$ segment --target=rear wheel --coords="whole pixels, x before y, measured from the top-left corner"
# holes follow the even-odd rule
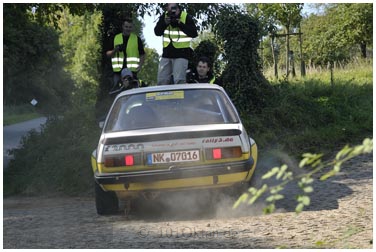
[[[95,181],[95,191],[96,209],[98,214],[101,215],[105,215],[114,214],[118,212],[119,210],[119,204],[118,199],[115,193],[116,192],[105,192]]]

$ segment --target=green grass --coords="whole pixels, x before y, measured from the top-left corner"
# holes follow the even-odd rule
[[[4,106],[3,115],[3,125],[5,126],[25,121],[40,117],[41,116],[32,105],[28,104],[24,104],[26,105],[10,106]]]
[[[330,86],[330,71],[309,72],[305,78],[298,77],[289,81],[281,80],[270,80],[275,91],[267,106],[262,109],[261,113],[254,114],[243,119],[249,131],[259,145],[261,149],[281,149],[289,153],[301,154],[305,152],[320,152],[350,143],[359,143],[363,138],[372,136],[372,107],[373,95],[372,63],[356,65],[350,65],[343,69],[334,70],[335,81],[334,86]]]

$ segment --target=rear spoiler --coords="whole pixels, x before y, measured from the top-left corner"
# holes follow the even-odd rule
[[[237,129],[223,129],[219,130],[199,131],[180,132],[178,133],[173,132],[171,133],[165,133],[136,136],[129,136],[113,138],[108,138],[104,141],[104,145],[109,145],[125,143],[146,142],[160,141],[167,140],[183,139],[196,138],[210,137],[225,136],[232,136],[241,134],[241,130]]]

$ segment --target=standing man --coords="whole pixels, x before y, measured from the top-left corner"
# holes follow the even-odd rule
[[[154,29],[155,35],[158,36],[163,36],[163,52],[162,57],[159,63],[158,74],[158,80],[157,85],[163,85],[170,84],[171,76],[173,76],[173,82],[177,84],[186,82],[186,71],[188,67],[188,60],[192,55],[193,51],[190,46],[191,39],[198,36],[197,29],[192,17],[185,12],[181,10],[179,5],[175,3],[169,3],[167,6],[167,11],[163,14],[161,16]]]
[[[145,54],[144,47],[142,41],[133,31],[133,24],[131,19],[124,19],[122,26],[122,32],[116,35],[113,40],[113,45],[108,51],[107,49],[106,55],[111,58],[113,73],[113,86],[116,86],[120,81],[120,73],[123,68],[127,68],[132,71],[134,78],[137,78],[137,74],[140,70],[144,62],[145,58]]]

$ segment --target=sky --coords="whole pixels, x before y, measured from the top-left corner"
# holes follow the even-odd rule
[[[159,36],[159,37],[154,34],[154,28],[158,20],[159,16],[153,16],[145,15],[144,18],[145,18],[144,21],[145,26],[143,30],[143,35],[147,44],[147,47],[151,48],[155,48],[160,56],[162,55],[162,36]]]

